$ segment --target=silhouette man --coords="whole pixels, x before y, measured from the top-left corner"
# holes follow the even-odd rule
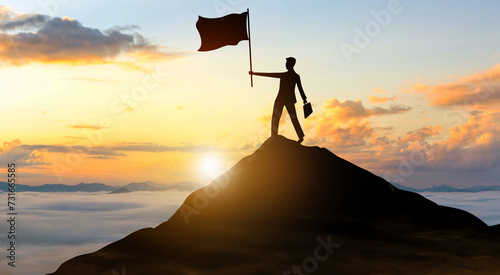
[[[305,93],[304,93],[299,75],[294,70],[294,66],[297,60],[292,57],[286,58],[286,64],[287,72],[277,73],[266,73],[249,71],[249,74],[254,75],[268,77],[280,78],[280,86],[278,94],[274,104],[271,127],[271,137],[278,135],[279,121],[285,106],[290,117],[296,132],[299,138],[298,143],[302,143],[305,135],[297,118],[297,115],[295,107],[296,100],[295,91],[296,84],[303,100],[304,104],[307,102]]]

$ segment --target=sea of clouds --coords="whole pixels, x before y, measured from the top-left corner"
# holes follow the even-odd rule
[[[8,225],[6,221],[7,201],[6,194],[0,194],[2,218],[0,222],[0,256],[0,274],[44,274],[53,272],[65,261],[78,255],[93,252],[112,242],[116,241],[141,228],[154,227],[169,219],[191,192],[187,191],[167,191],[163,192],[138,192],[121,194],[91,193],[78,192],[74,193],[50,193],[22,192],[16,194],[17,217],[16,252],[17,256],[15,268],[8,266],[6,261],[7,251],[7,237]]]
[[[55,271],[60,264],[75,256],[95,251],[110,243],[120,239],[137,230],[148,227],[155,227],[170,217],[191,192],[185,191],[167,191],[163,192],[139,192],[120,194],[92,193],[43,193],[27,192],[17,193],[16,203],[18,208],[17,227],[16,268],[9,267],[6,260],[7,252],[7,237],[8,225],[6,221],[7,201],[6,194],[0,194],[0,209],[3,217],[0,223],[0,256],[0,274],[45,274]],[[500,192],[463,193],[420,193],[425,197],[439,204],[463,209],[474,214],[490,225],[500,224]],[[110,274],[120,274],[120,270],[110,270]]]
[[[422,192],[421,195],[441,205],[457,208],[461,209],[473,214],[482,220],[487,224],[491,226],[492,225],[500,224],[500,191],[489,191],[485,192],[479,192],[475,193],[467,192]]]

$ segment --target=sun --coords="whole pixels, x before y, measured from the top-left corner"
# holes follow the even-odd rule
[[[200,164],[200,170],[201,174],[205,177],[207,177],[212,180],[224,172],[224,164],[220,157],[211,155],[207,156],[205,156],[201,159]]]

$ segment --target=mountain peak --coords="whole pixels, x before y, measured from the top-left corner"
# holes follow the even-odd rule
[[[253,215],[285,213],[305,213],[324,214],[344,212],[353,212],[363,214],[379,211],[401,211],[420,207],[435,206],[434,203],[416,194],[399,190],[383,179],[337,156],[324,148],[304,146],[281,136],[277,136],[267,140],[251,155],[242,159],[234,167],[207,186],[198,190],[187,198],[180,212],[186,219],[186,214],[182,210],[199,208],[200,200],[210,199],[203,211],[205,215],[211,211],[221,214],[233,215],[241,217],[245,212]]]
[[[276,136],[265,141],[253,154],[242,159],[233,167],[210,184],[193,192],[171,218],[155,228],[142,229],[96,252],[77,257],[64,263],[54,274],[108,274],[108,270],[126,268],[127,274],[259,274],[282,274],[294,264],[308,258],[319,241],[335,239],[339,252],[332,261],[322,262],[318,274],[385,273],[374,266],[394,266],[402,251],[411,255],[421,255],[423,249],[431,246],[441,253],[456,249],[456,237],[460,240],[461,250],[478,244],[470,238],[471,230],[478,233],[487,232],[488,227],[479,219],[467,212],[452,208],[439,206],[415,193],[400,190],[381,178],[341,158],[324,148],[304,146],[280,136]],[[413,268],[403,269],[409,274],[425,273],[436,267],[434,261],[423,260],[414,263],[418,268],[416,273]],[[364,264],[374,259],[371,255],[378,255],[380,263],[372,266]],[[489,238],[483,242],[492,252],[496,248]],[[463,257],[448,255],[464,263]]]

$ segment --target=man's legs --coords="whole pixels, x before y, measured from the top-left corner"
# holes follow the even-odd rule
[[[278,133],[279,126],[279,122],[281,117],[284,105],[283,103],[279,103],[275,101],[273,109],[272,119],[271,128],[271,136],[276,136]]]
[[[295,106],[293,103],[289,103],[285,105],[285,106],[290,117],[296,132],[299,138],[299,142],[300,142],[304,139],[303,138],[305,135],[302,129],[298,120],[296,111]]]

